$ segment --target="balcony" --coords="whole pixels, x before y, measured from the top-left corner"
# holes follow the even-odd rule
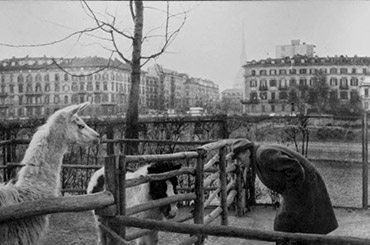
[[[0,97],[7,97],[8,95],[8,93],[2,92],[0,93]]]
[[[250,100],[242,100],[240,101],[242,105],[243,104],[258,104],[259,102],[259,100],[257,99],[252,99]]]
[[[267,91],[268,89],[268,87],[266,86],[260,86],[259,89],[261,91]]]
[[[288,90],[288,86],[280,86],[277,88],[281,91],[287,91]]]

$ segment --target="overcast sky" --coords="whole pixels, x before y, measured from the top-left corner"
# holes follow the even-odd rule
[[[167,51],[168,52],[155,61],[167,68],[193,76],[211,80],[220,85],[220,91],[231,87],[240,68],[240,59],[242,48],[242,32],[244,28],[246,54],[248,61],[275,57],[275,46],[287,44],[296,39],[316,46],[316,55],[321,56],[348,55],[370,56],[370,1],[311,1],[232,1],[170,2],[171,13],[187,12],[187,18],[184,26]],[[16,45],[47,43],[64,38],[70,33],[94,26],[94,22],[88,17],[81,4],[76,1],[0,1],[0,43]],[[98,40],[93,35],[70,39],[52,46],[15,48],[0,44],[0,59],[29,56],[77,57],[94,56],[109,57],[110,52],[98,45]],[[129,20],[128,2],[100,2],[92,1],[88,3],[101,16],[106,12],[119,16],[118,21],[120,28],[130,31],[133,22]],[[156,7],[145,10],[144,24],[146,33],[156,27],[163,27],[163,15],[158,9],[164,9],[165,4],[157,2],[144,2],[144,6]],[[153,53],[160,44],[155,39],[144,42],[144,51]],[[122,41],[123,50],[129,58],[131,52],[129,43]],[[177,19],[172,20],[170,28],[174,30],[182,21],[180,14]],[[162,34],[154,31],[150,34]]]

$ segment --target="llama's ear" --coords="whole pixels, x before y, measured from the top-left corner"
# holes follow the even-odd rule
[[[84,103],[83,103],[76,105],[71,106],[66,108],[66,112],[71,116],[79,112],[80,111],[81,111],[85,108],[90,104],[90,102],[86,102]]]

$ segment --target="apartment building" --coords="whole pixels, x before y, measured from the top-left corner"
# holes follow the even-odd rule
[[[268,115],[272,113],[285,115],[291,113],[292,107],[288,100],[288,92],[290,87],[300,85],[312,86],[317,71],[324,73],[332,95],[337,97],[341,103],[348,103],[351,97],[361,94],[361,85],[369,76],[370,57],[347,57],[343,56],[329,57],[312,57],[305,55],[295,55],[294,57],[290,57],[271,59],[272,58],[257,61],[253,60],[248,62],[243,66],[245,73],[244,108],[244,112],[251,115]]]
[[[221,92],[221,111],[226,114],[231,115],[238,115],[242,114],[243,110],[243,104],[242,106],[241,102],[243,99],[243,90],[242,90],[238,88],[234,88],[232,89],[227,89]]]
[[[130,66],[117,60],[109,60],[98,57],[74,58],[68,58],[32,57],[27,57],[21,58],[13,58],[0,61],[0,116],[4,119],[32,117],[44,117],[49,115],[58,109],[74,103],[81,103],[87,101],[92,102],[92,106],[88,107],[83,114],[94,116],[104,116],[115,115],[126,112],[130,87]],[[145,79],[144,75],[140,87],[140,106],[146,105],[145,86]]]

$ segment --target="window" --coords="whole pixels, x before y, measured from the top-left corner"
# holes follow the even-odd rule
[[[279,72],[280,75],[285,75],[286,74],[286,70],[284,69],[280,69]]]
[[[269,83],[270,87],[276,87],[277,85],[277,81],[274,79],[270,80]]]
[[[88,82],[87,85],[87,89],[88,91],[92,91],[93,89],[93,83],[92,82]]]
[[[271,92],[271,100],[275,100],[276,99],[276,95],[275,92]]]
[[[55,92],[59,92],[60,91],[60,87],[59,83],[55,83],[54,86],[54,90]]]
[[[107,82],[104,82],[103,85],[103,90],[106,91],[108,90],[108,86]]]
[[[66,94],[64,97],[64,104],[68,104],[69,102],[68,96]]]
[[[347,68],[340,68],[340,73],[343,74],[347,74],[348,73]]]
[[[266,70],[260,70],[259,75],[266,75],[266,73],[267,75]]]
[[[351,72],[352,74],[356,74],[357,72],[356,68],[352,68]]]
[[[84,82],[80,82],[80,91],[84,91],[85,89],[85,83]]]
[[[5,75],[1,75],[1,82],[4,83],[5,83]]]
[[[290,79],[289,83],[291,87],[292,86],[296,86],[297,84],[295,79]]]
[[[50,90],[50,85],[51,84],[47,83],[45,85],[45,92],[49,92]]]
[[[60,103],[60,99],[59,95],[55,95],[54,98],[54,103],[56,104]]]
[[[302,86],[307,86],[307,80],[304,78],[300,78],[299,81],[299,85]]]
[[[250,83],[250,87],[257,87],[257,81],[255,80],[251,80]],[[121,86],[122,88],[122,85]],[[122,92],[122,89],[121,90]]]
[[[95,90],[99,91],[100,89],[100,83],[98,82],[96,82],[95,86]]]
[[[252,76],[255,76],[256,75],[256,71],[254,70],[252,70],[251,73]]]
[[[300,69],[299,70],[299,74],[306,74],[307,73],[307,69],[302,69],[304,68]]]
[[[260,92],[260,99],[263,100],[267,100],[267,92]]]
[[[367,88],[364,89],[364,94],[365,98],[368,98],[369,96],[369,89]]]
[[[37,82],[41,82],[42,80],[42,78],[40,74],[37,74],[35,77],[35,81]]]
[[[71,90],[73,91],[77,91],[78,89],[78,87],[77,82],[72,82],[72,85]]]
[[[337,68],[330,68],[330,74],[336,74],[337,72]]]
[[[348,89],[348,82],[347,78],[344,77],[340,79],[340,88],[343,89]]]
[[[267,86],[267,80],[263,80],[265,79],[261,80],[260,81],[260,90],[267,90],[268,89]]]
[[[271,69],[270,71],[269,69],[269,75],[276,75],[276,70],[275,69]]]
[[[271,105],[271,112],[275,112],[275,105]]]
[[[45,96],[44,100],[45,104],[49,104],[50,102],[50,96],[49,95],[45,95]],[[45,114],[48,115],[48,114],[49,113]]]
[[[55,81],[59,81],[59,74],[57,72],[54,77],[55,79]]]
[[[287,80],[286,79],[282,79],[279,81],[280,83],[279,87],[280,85],[280,89],[286,89],[288,86]]]
[[[289,72],[289,74],[296,74],[296,69],[290,69]]]
[[[39,93],[42,92],[41,84],[39,83],[37,83],[35,87],[35,91]]]
[[[338,81],[337,78],[330,78],[330,86],[337,86],[338,85]]]
[[[101,98],[100,94],[96,94],[95,97],[95,103],[97,103],[97,104],[101,103]]]
[[[354,77],[353,76],[350,80],[350,85],[353,86],[358,86],[358,78]]]
[[[23,84],[19,84],[18,87],[18,91],[19,93],[23,93]]]
[[[26,78],[26,82],[32,82],[33,80],[32,75],[30,74],[28,74]]]
[[[18,75],[17,80],[19,82],[24,82],[24,79],[22,75]]]
[[[64,81],[69,81],[69,76],[66,72],[64,75]]]
[[[348,92],[346,91],[340,91],[340,99],[347,100],[348,98]]]
[[[44,81],[49,81],[49,74],[45,74],[44,77]]]
[[[71,98],[71,103],[74,104],[78,103],[78,95],[77,94],[73,94]]]
[[[279,94],[279,99],[284,100],[286,100],[288,97],[288,93],[285,91],[281,92]]]

